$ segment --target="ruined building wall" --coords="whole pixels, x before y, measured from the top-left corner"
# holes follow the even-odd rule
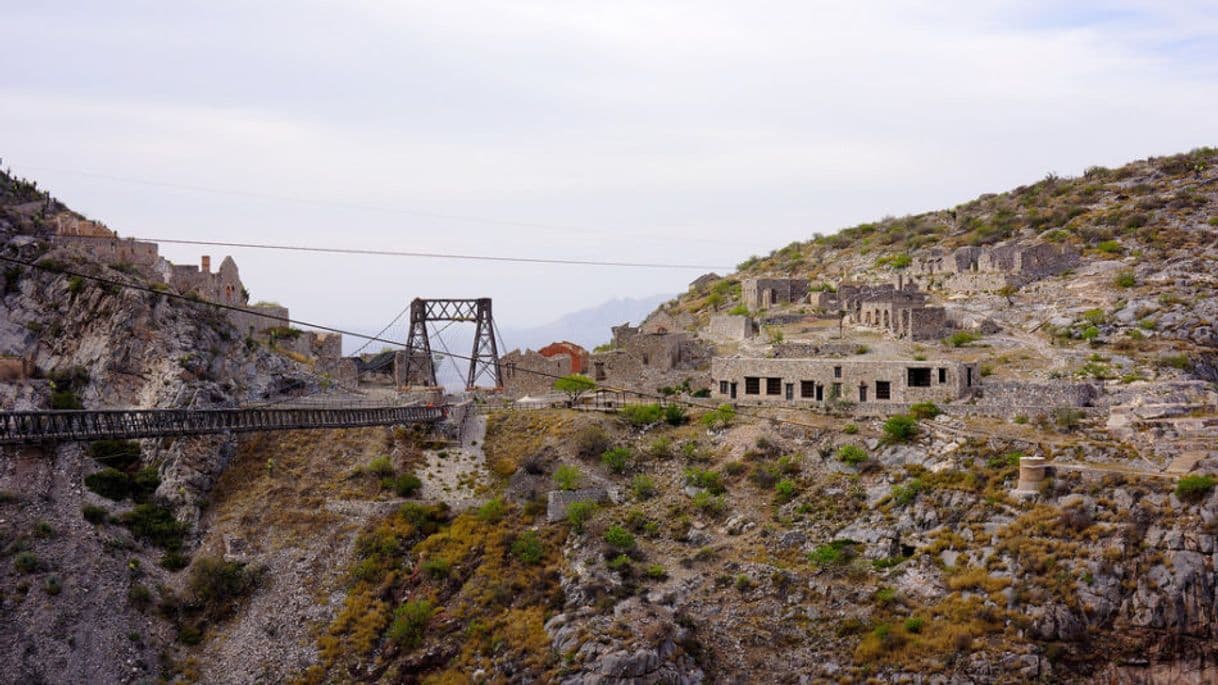
[[[808,298],[809,286],[807,279],[779,278],[754,278],[745,280],[742,284],[742,301],[750,310],[763,310],[775,305],[803,302]]]
[[[554,393],[553,384],[557,377],[561,377],[575,372],[572,367],[572,357],[565,354],[544,355],[532,350],[514,350],[500,358],[503,379],[504,393],[509,397],[537,396]]]
[[[754,337],[758,331],[757,323],[748,316],[740,315],[716,314],[711,317],[708,332],[710,337],[717,340],[734,341],[744,340]]]
[[[714,396],[721,400],[760,404],[816,405],[831,402],[836,398],[847,402],[949,402],[970,396],[981,382],[977,365],[950,361],[864,361],[812,359],[717,358],[712,361],[711,372]],[[918,384],[917,377],[925,379],[925,385]],[[733,383],[737,393],[732,397]]]
[[[1089,383],[1058,381],[1045,382],[1027,381],[987,381],[982,391],[980,403],[988,405],[1005,405],[1021,407],[1038,406],[1048,409],[1058,407],[1084,407],[1091,406],[1099,394],[1097,387]]]
[[[110,238],[111,239],[67,235],[57,236],[54,240],[57,244],[70,246],[74,249],[89,255],[97,261],[108,265],[127,264],[145,268],[156,268],[161,261],[157,244],[129,239]]]

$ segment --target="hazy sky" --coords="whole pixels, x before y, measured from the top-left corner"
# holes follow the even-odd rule
[[[919,2],[482,2],[15,2],[0,2],[0,147],[5,166],[46,186],[71,206],[128,235],[476,253],[730,265],[788,242],[882,216],[939,208],[1044,177],[1218,142],[1218,14],[1212,2],[1069,2]],[[254,298],[282,300],[299,317],[374,332],[415,296],[493,296],[501,326],[528,326],[612,297],[681,291],[701,271],[547,267],[232,250]],[[174,261],[195,262],[203,249],[163,246]]]

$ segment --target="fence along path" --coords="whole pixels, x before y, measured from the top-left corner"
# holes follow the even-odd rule
[[[76,441],[194,435],[215,433],[357,427],[440,421],[447,415],[447,406],[415,406],[345,407],[291,407],[189,410],[185,409],[75,410],[0,412],[0,445],[26,444],[47,441]]]

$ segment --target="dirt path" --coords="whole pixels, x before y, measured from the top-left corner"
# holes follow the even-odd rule
[[[417,497],[429,501],[442,501],[455,511],[461,511],[482,504],[490,484],[483,445],[486,432],[486,416],[475,412],[468,415],[461,428],[459,446],[426,451],[424,463],[417,473],[424,483]]]

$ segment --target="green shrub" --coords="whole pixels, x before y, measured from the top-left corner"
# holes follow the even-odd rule
[[[632,561],[628,555],[624,554],[619,554],[609,561],[607,565],[610,569],[623,575],[628,575],[632,573],[633,568]]]
[[[540,537],[536,531],[529,530],[522,533],[514,540],[511,546],[511,553],[519,560],[530,565],[538,565],[544,556],[544,548]]]
[[[395,470],[393,466],[392,461],[389,456],[382,455],[377,457],[370,461],[366,468],[367,472],[375,476],[384,478],[393,476]]]
[[[1021,458],[1025,455],[1022,451],[1013,451],[999,455],[992,455],[986,458],[986,467],[998,469],[1013,466],[1018,466]]]
[[[62,583],[58,576],[50,575],[44,581],[44,591],[51,596],[57,596],[62,590]]]
[[[1123,288],[1130,288],[1136,286],[1137,282],[1135,274],[1131,271],[1123,271],[1116,276],[1113,282],[1115,286]]]
[[[440,580],[447,579],[451,573],[451,564],[447,559],[441,558],[429,559],[423,562],[420,567],[421,571],[429,577],[436,580]]]
[[[130,477],[130,493],[133,500],[137,502],[146,502],[154,495],[161,482],[158,470],[155,466],[148,466],[138,471]]]
[[[1118,254],[1122,252],[1121,244],[1115,240],[1106,240],[1096,244],[1096,249],[1101,252],[1107,254]]]
[[[400,475],[383,478],[381,482],[382,488],[391,490],[401,497],[409,497],[413,495],[421,488],[422,484],[421,480],[413,473],[405,473]]]
[[[1206,474],[1199,475],[1189,475],[1181,477],[1177,483],[1175,493],[1180,500],[1191,502],[1197,502],[1205,498],[1218,482],[1213,476]]]
[[[95,460],[106,466],[122,470],[128,470],[139,462],[141,455],[141,450],[138,442],[129,440],[99,440],[90,444],[89,448],[90,456]]]
[[[490,523],[495,523],[500,521],[504,517],[507,508],[501,497],[496,497],[489,500],[478,508],[476,512],[477,517],[482,521]]]
[[[1097,326],[1105,323],[1107,318],[1105,312],[1101,309],[1092,309],[1084,312],[1083,314],[1083,318],[1086,323]]]
[[[981,338],[979,334],[969,331],[957,331],[946,338],[945,342],[952,347],[961,347],[975,342]]]
[[[883,425],[883,430],[885,438],[888,442],[907,442],[913,439],[917,435],[918,431],[917,421],[913,416],[900,414],[891,417],[886,420]]]
[[[435,612],[432,604],[428,599],[409,600],[397,608],[394,613],[394,617],[388,629],[387,634],[388,639],[403,648],[409,649],[418,646],[422,641],[425,629]]]
[[[180,550],[184,536],[188,530],[188,526],[176,520],[168,509],[154,504],[146,503],[138,505],[132,510],[122,515],[119,520],[121,524],[129,528],[136,537],[161,548],[174,551]]]
[[[652,563],[647,566],[643,574],[648,578],[658,580],[666,579],[668,575],[665,568],[661,565],[657,563]]]
[[[631,425],[637,427],[641,427],[651,425],[660,422],[663,416],[663,407],[657,403],[651,404],[629,404],[624,406],[619,410],[619,414]]]
[[[856,544],[854,541],[841,539],[817,547],[807,555],[809,560],[813,565],[821,567],[839,566],[848,562],[854,557],[854,548]]]
[[[601,462],[606,468],[614,473],[621,473],[626,470],[632,457],[632,453],[630,449],[626,447],[616,447],[604,452],[601,457]]]
[[[82,508],[82,514],[85,520],[90,523],[95,525],[105,522],[108,517],[108,513],[105,508],[93,505],[84,505]]]
[[[128,475],[114,468],[108,467],[85,477],[84,483],[87,488],[101,496],[113,500],[118,501],[126,498],[131,493],[131,480]]]
[[[206,556],[196,559],[192,565],[187,585],[194,602],[200,606],[208,617],[213,620],[220,620],[232,614],[240,600],[252,593],[258,587],[260,580],[260,573],[247,569],[246,565],[238,562],[226,561],[217,557]]]
[[[920,478],[913,478],[905,484],[894,486],[890,496],[892,502],[898,506],[906,506],[910,504],[915,500],[919,493],[923,491],[925,486]]]
[[[695,507],[709,515],[716,516],[722,513],[726,510],[726,503],[721,495],[713,495],[707,491],[701,491],[696,493],[693,499],[693,503]]]
[[[776,483],[774,487],[776,498],[780,503],[788,502],[793,499],[797,491],[796,483],[790,479],[784,478]]]
[[[18,572],[25,573],[33,573],[41,568],[42,564],[38,557],[31,552],[27,551],[23,551],[16,554],[13,559],[13,566]]]
[[[610,437],[600,425],[587,425],[578,430],[573,439],[577,454],[582,457],[592,457],[600,454],[611,447]]]
[[[857,424],[851,422],[844,425],[842,429],[843,433],[850,435],[854,435],[859,432],[859,428]]]
[[[1190,369],[1192,365],[1187,355],[1183,354],[1178,354],[1174,355],[1169,355],[1162,357],[1158,360],[1158,365],[1162,367],[1168,367],[1186,371]]]
[[[921,420],[934,418],[942,413],[941,409],[933,402],[921,402],[910,405],[910,414],[917,419]]]
[[[571,465],[564,464],[558,466],[553,475],[553,480],[559,489],[564,490],[577,490],[582,482],[583,475],[577,467]]]
[[[701,488],[706,490],[713,494],[722,494],[727,490],[722,480],[722,475],[718,472],[713,470],[690,467],[685,470],[685,480],[687,484],[697,488]]]
[[[160,566],[170,571],[177,571],[187,567],[190,563],[190,558],[179,551],[175,550],[170,550],[163,553],[159,563]]]
[[[592,502],[580,501],[570,503],[567,509],[567,519],[569,524],[578,532],[582,532],[584,524],[590,519],[595,512],[597,506]]]
[[[673,426],[678,426],[683,425],[688,422],[689,418],[684,406],[677,404],[669,404],[664,407],[663,417],[666,424]]]
[[[925,625],[925,619],[918,617],[909,617],[904,622],[903,626],[906,631],[913,634],[919,634]]]
[[[631,485],[632,491],[636,499],[643,500],[649,499],[655,495],[657,490],[654,480],[649,476],[645,474],[637,474],[632,480]]]
[[[146,586],[139,584],[133,584],[129,589],[127,594],[129,602],[134,606],[141,611],[149,606],[152,600],[152,593]]]
[[[1053,411],[1052,416],[1054,425],[1062,432],[1071,432],[1079,426],[1084,415],[1082,412],[1076,409],[1065,407],[1059,407]]]
[[[84,408],[83,404],[74,391],[67,389],[62,390],[55,390],[51,396],[51,408],[57,410],[80,410]]]
[[[854,444],[847,444],[839,447],[836,453],[837,460],[852,466],[856,466],[868,460],[868,455],[864,449]]]
[[[629,550],[634,548],[636,544],[634,536],[622,526],[618,525],[613,525],[608,528],[603,536],[606,543],[615,548],[625,550]]]
[[[713,430],[718,430],[730,426],[734,420],[737,413],[734,407],[725,403],[703,415],[700,420],[703,425]]]
[[[729,309],[727,313],[730,315],[739,316],[749,316],[750,312],[748,308],[745,304],[739,304]]]

